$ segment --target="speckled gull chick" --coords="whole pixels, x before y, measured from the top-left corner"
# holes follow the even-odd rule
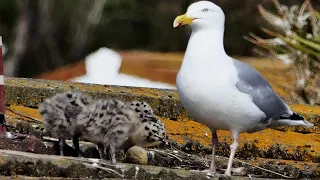
[[[205,172],[216,173],[215,154],[218,142],[216,131],[220,129],[231,131],[233,136],[234,140],[230,148],[230,156],[226,172],[226,176],[231,176],[231,169],[235,153],[238,146],[238,137],[241,132],[253,133],[270,127],[287,126],[303,126],[310,127],[314,125],[307,121],[301,116],[295,113],[282,101],[269,84],[256,70],[247,64],[232,58],[227,55],[224,49],[223,40],[225,19],[225,15],[221,8],[209,1],[200,1],[190,5],[187,10],[186,14],[176,17],[172,26],[176,27],[188,24],[192,29],[192,33],[188,43],[183,62],[176,78],[178,94],[183,105],[192,118],[196,121],[209,127],[212,133],[212,160],[209,168]]]

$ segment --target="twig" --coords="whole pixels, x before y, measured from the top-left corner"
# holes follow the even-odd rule
[[[287,176],[273,171],[257,166],[254,165],[237,159],[233,159],[236,161],[240,163],[245,164],[251,166],[255,168],[257,168],[264,171],[277,175],[278,175],[284,178],[292,179],[292,177]],[[225,159],[229,159],[227,157],[219,156],[215,156],[217,157]],[[208,159],[207,161],[209,161]]]
[[[233,159],[236,161],[240,163],[248,165],[261,170],[274,174],[280,176],[284,178],[292,179],[292,177],[287,176],[273,171],[257,166],[251,164],[237,159]],[[196,156],[197,157],[195,158],[200,158],[201,162],[202,161],[204,160],[205,163],[209,161],[208,159],[199,157]],[[216,156],[216,158],[227,159],[229,158],[221,156]],[[179,150],[177,150],[186,154],[189,154],[182,151]],[[191,155],[194,157],[195,157],[195,156]]]
[[[170,153],[164,152],[159,150],[153,149],[149,149],[151,150],[159,153],[162,154],[168,155],[173,157],[177,159],[181,162],[183,162],[183,160],[175,155],[174,155]]]
[[[125,176],[112,169],[107,168],[99,166],[96,162],[97,165],[93,165],[85,162],[80,162],[86,166],[92,167],[93,168],[97,168],[105,171],[114,173],[121,177],[122,178]]]
[[[184,167],[196,169],[204,168],[202,166],[198,166],[186,165],[182,165],[184,164],[180,165],[181,168],[186,168]]]
[[[27,115],[20,113],[15,111],[10,108],[6,108],[6,110],[8,110],[15,114],[29,119],[33,121],[31,122],[37,122],[37,123],[41,122],[41,120]]]

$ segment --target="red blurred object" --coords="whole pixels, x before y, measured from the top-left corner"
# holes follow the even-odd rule
[[[28,137],[27,146],[27,152],[32,152],[32,154],[35,150],[36,142],[36,137],[34,136],[30,136]]]
[[[0,136],[6,136],[6,128],[5,111],[5,101],[4,84],[3,65],[2,44],[3,46],[2,41],[1,24],[1,22],[0,21]]]

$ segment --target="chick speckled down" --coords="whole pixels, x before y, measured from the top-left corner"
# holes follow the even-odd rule
[[[128,103],[131,109],[132,108],[137,114],[137,115],[142,123],[139,128],[139,130],[135,133],[133,137],[129,139],[132,140],[135,145],[143,147],[152,146],[161,143],[167,143],[168,136],[167,138],[165,127],[162,121],[157,118],[149,104],[143,101],[133,101],[129,103]]]
[[[63,147],[65,143],[65,139],[69,139],[74,138],[75,142],[79,133],[77,127],[77,122],[79,114],[85,109],[86,109],[89,104],[95,101],[89,96],[81,92],[69,91],[65,92],[59,93],[45,100],[41,103],[39,107],[39,111],[43,119],[44,126],[47,131],[52,133],[56,137],[59,139],[60,147],[60,155],[63,155]],[[80,148],[75,145],[75,148],[79,156]]]
[[[69,91],[62,93],[58,94],[46,100],[40,104],[39,109],[40,113],[44,120],[44,124],[45,128],[50,130],[54,135],[58,137],[71,138],[76,134],[76,120],[78,116],[87,105],[93,102],[91,97],[79,92],[73,92]]]
[[[60,146],[60,155],[63,155],[63,147],[65,143],[65,139],[73,138],[73,145],[79,156],[80,154],[79,142],[78,138],[80,138],[91,142],[97,144],[100,153],[100,157],[105,158],[105,150],[108,149],[111,160],[114,164],[116,162],[115,157],[115,151],[118,149],[128,149],[135,145],[143,147],[157,144],[161,142],[167,142],[167,138],[164,125],[154,114],[152,108],[145,102],[134,101],[130,103],[125,103],[116,99],[98,100],[94,100],[88,95],[78,92],[69,92],[60,93],[44,101],[39,108],[40,114],[42,115],[46,130],[50,132],[54,135],[59,138]]]
[[[137,129],[140,125],[141,121],[137,118],[136,113],[123,102],[119,100],[115,99],[110,99],[106,100],[98,100],[90,105],[78,116],[77,127],[79,131],[82,138],[98,145],[100,153],[102,157],[104,156],[105,148],[109,148],[109,153],[111,157],[112,162],[115,163],[115,150],[121,148],[121,146]],[[100,149],[102,145],[104,148]]]

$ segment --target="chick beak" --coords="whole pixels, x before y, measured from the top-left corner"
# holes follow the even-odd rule
[[[168,145],[169,144],[168,140],[168,136],[166,136],[166,137],[161,140],[161,141],[163,144]]]

